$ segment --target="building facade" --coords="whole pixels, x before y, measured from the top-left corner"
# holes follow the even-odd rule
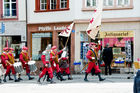
[[[109,43],[113,50],[114,58],[115,63],[118,60],[123,60],[124,62],[124,64],[113,64],[112,67],[120,66],[120,68],[129,68],[132,63],[132,62],[136,62],[139,57],[140,53],[140,52],[136,51],[139,50],[140,43],[139,43],[140,25],[140,14],[139,10],[140,8],[138,4],[140,1],[136,0],[104,0],[103,6],[102,22],[100,34],[100,39],[102,42],[102,49],[104,48],[107,43]],[[82,63],[87,62],[85,55],[86,51],[85,46],[87,43],[92,42],[91,38],[87,36],[86,32],[85,32],[88,26],[89,22],[94,10],[98,0],[81,0],[76,0],[75,3],[81,2],[82,4],[78,6],[75,11],[76,15],[74,19],[75,27],[75,60],[77,61],[81,61]],[[97,40],[94,40],[94,42],[97,42],[98,38]],[[126,64],[130,64],[129,66]]]
[[[58,50],[59,50],[63,49],[68,38],[58,36],[59,33],[65,29],[69,25],[73,22],[74,12],[74,8],[73,6],[74,2],[70,0],[28,0],[28,25],[27,23],[28,29],[28,42],[29,52],[32,57],[33,60],[41,60],[40,58],[40,54],[44,51],[47,45],[49,44],[57,46]],[[74,45],[75,37],[73,31],[71,35],[69,38],[68,44],[66,45],[69,49],[69,53],[70,57],[69,57],[71,68],[73,71],[74,51]]]
[[[87,49],[86,45],[90,42],[97,42],[99,38],[102,42],[102,50],[108,42],[109,44],[110,42],[110,47],[112,47],[114,52],[114,56],[118,54],[119,58],[128,62],[135,62],[139,58],[140,52],[136,51],[140,49],[139,35],[140,33],[140,13],[139,11],[140,7],[139,5],[140,1],[138,0],[104,0],[104,5],[102,17],[102,24],[100,34],[99,32],[100,36],[97,40],[92,40],[91,38],[87,36],[86,32],[91,16],[93,16],[93,12],[97,5],[97,1],[100,1],[98,0],[28,0],[28,23],[27,21],[28,27],[28,46],[30,51],[29,52],[32,57],[36,60],[40,59],[39,58],[39,53],[43,51],[48,43],[50,43],[57,46],[59,50],[63,48],[65,44],[67,38],[59,37],[58,34],[62,31],[70,24],[73,22],[75,23],[74,26],[68,45],[69,49],[71,66],[71,70],[74,71],[74,67],[73,63],[75,62],[79,62],[86,63],[87,61],[85,57],[85,56]],[[114,59],[117,60],[119,59]]]
[[[26,37],[27,39],[26,30],[26,1],[24,0],[0,0],[0,26],[1,24],[0,29],[1,29],[0,32],[1,32],[0,35],[0,55],[2,52],[3,48],[7,46],[10,47],[14,48],[15,50],[15,57],[18,58],[19,53],[22,46],[25,46],[26,42],[27,42]]]

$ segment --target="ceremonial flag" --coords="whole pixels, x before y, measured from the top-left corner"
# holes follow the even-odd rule
[[[70,36],[74,23],[71,24],[64,30],[59,34],[59,36],[68,37]]]
[[[89,25],[86,31],[86,32],[92,39],[96,39],[95,38],[97,34],[100,29],[101,24],[102,12],[103,4],[103,0],[98,0],[97,3],[97,7],[94,11],[94,14],[90,21]]]

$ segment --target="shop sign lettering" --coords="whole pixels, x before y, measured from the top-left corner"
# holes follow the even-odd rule
[[[118,37],[116,38],[123,37],[134,37],[133,33],[134,35],[133,31],[111,31],[107,32],[100,32],[100,38],[107,38]]]
[[[46,31],[51,30],[51,27],[47,26],[45,27],[38,27],[38,30],[41,31]]]
[[[128,32],[124,32],[118,33],[108,32],[110,33],[105,32],[105,37],[114,36],[114,37],[118,36],[116,37],[120,36],[123,37],[124,36],[128,36]]]
[[[48,26],[41,26],[43,27],[38,27],[38,31],[44,31],[57,30],[62,30],[66,29],[66,26],[58,26],[60,27],[56,26],[52,26],[54,27]]]

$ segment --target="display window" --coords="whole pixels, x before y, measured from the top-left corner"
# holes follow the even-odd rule
[[[52,33],[50,32],[46,32],[48,33],[32,33],[32,46],[31,44],[32,48],[32,59],[35,60],[41,60],[41,57],[42,53],[46,48],[48,44],[52,44]]]

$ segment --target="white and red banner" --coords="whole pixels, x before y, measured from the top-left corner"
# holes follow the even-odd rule
[[[71,24],[64,30],[59,34],[59,36],[68,37],[69,37],[73,28],[74,23]]]
[[[89,36],[93,39],[95,39],[95,37],[100,29],[101,23],[102,14],[103,4],[103,0],[97,0],[97,7],[94,11],[94,14],[90,21],[89,25],[86,31]]]

